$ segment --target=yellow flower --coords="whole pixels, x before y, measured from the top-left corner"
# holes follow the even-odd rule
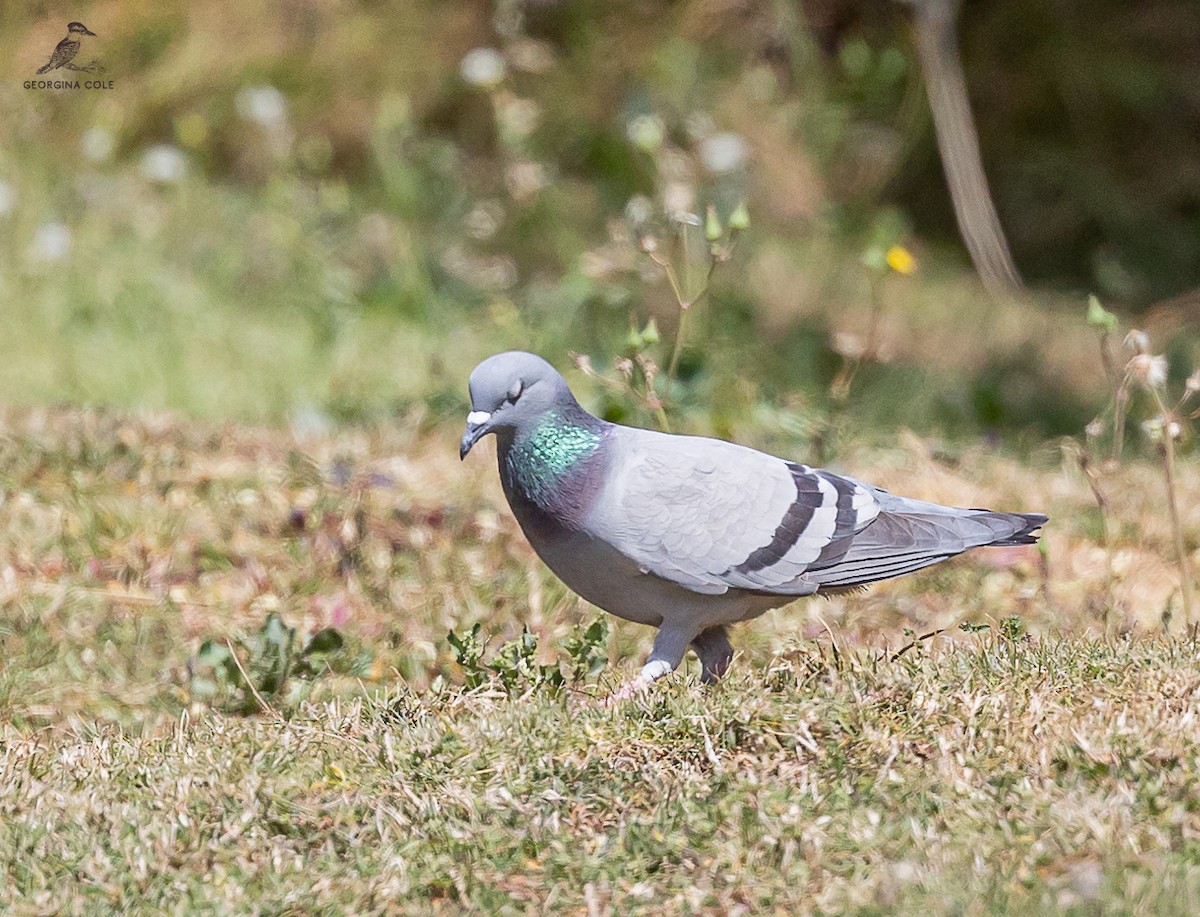
[[[898,273],[905,275],[911,275],[916,271],[917,265],[916,259],[910,251],[901,245],[892,245],[885,254],[885,261],[890,268]]]

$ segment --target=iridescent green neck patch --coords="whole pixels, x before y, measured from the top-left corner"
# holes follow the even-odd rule
[[[563,486],[586,459],[599,448],[602,438],[601,431],[580,425],[558,413],[548,414],[531,432],[516,438],[505,459],[511,479],[535,503],[546,505],[553,501]]]

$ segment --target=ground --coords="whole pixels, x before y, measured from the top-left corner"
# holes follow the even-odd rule
[[[600,651],[609,661],[599,677],[575,677],[580,630],[604,616],[572,597],[531,555],[499,496],[490,448],[458,463],[453,429],[411,418],[366,429],[280,431],[59,408],[0,414],[0,858],[6,861],[0,907],[17,912],[524,913],[1192,913],[1199,894],[1200,648],[1185,634],[1160,471],[1152,462],[1130,461],[1107,480],[1114,555],[1110,594],[1097,513],[1079,472],[1047,451],[1020,460],[978,447],[949,452],[906,433],[897,444],[848,451],[839,467],[899,492],[954,503],[1050,513],[1045,548],[981,553],[863,594],[797,603],[733,632],[739,654],[724,684],[701,687],[695,663],[633,702],[606,708],[599,700],[640,665],[651,631],[615,621]],[[1179,485],[1190,546],[1200,525],[1200,472],[1184,468]],[[476,623],[490,644],[482,660],[456,664],[447,631],[463,638]],[[345,644],[305,657],[295,648],[334,630]],[[499,653],[528,626],[525,656]]]

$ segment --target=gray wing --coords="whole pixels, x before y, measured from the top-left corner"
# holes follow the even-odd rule
[[[720,594],[732,588],[799,596],[815,591],[817,584],[803,575],[809,567],[827,557],[843,554],[855,535],[874,520],[880,509],[870,489],[859,482],[789,462],[727,442],[697,437],[672,436],[625,429],[625,446],[619,446],[613,471],[590,527],[595,533],[639,565],[640,569],[699,593]]]
[[[1034,531],[1047,521],[1046,515],[1031,513],[1008,513],[977,509],[962,509],[895,496],[881,489],[871,487],[881,510],[872,524],[812,566],[806,575],[826,591],[856,587],[906,574],[931,565],[975,547],[1031,544],[1037,541]]]

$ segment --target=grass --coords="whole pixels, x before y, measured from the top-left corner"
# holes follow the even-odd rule
[[[467,690],[445,635],[478,624],[496,647],[530,628],[543,666],[560,662],[573,630],[595,618],[534,559],[503,505],[490,460],[454,461],[454,431],[410,423],[303,435],[233,425],[207,426],[166,416],[62,410],[9,410],[0,419],[0,860],[0,908],[17,912],[461,913],[1190,913],[1200,890],[1196,645],[1180,639],[1182,620],[1161,621],[1172,600],[1171,536],[1155,467],[1131,462],[1120,474],[1112,509],[1119,639],[1102,640],[1105,564],[1083,477],[1043,455],[1025,463],[967,448],[949,456],[910,436],[898,447],[852,452],[846,469],[918,497],[1049,511],[1048,563],[1033,549],[977,555],[857,596],[800,603],[737,630],[733,674],[715,690],[700,687],[694,665],[637,701],[609,710],[595,702],[641,663],[650,630],[614,622],[600,680],[570,681],[563,691],[520,677]],[[198,691],[203,641],[241,647],[238,661],[254,673],[253,636],[273,612],[305,638],[333,626],[347,643],[263,697],[264,711],[245,717],[231,696]],[[1200,474],[1181,468],[1181,506],[1200,507]],[[1195,550],[1196,509],[1184,521]]]
[[[868,652],[835,658],[815,646],[795,651],[763,668],[743,666],[718,690],[676,681],[615,712],[584,704],[581,698],[448,689],[417,696],[402,690],[301,705],[279,720],[187,714],[140,733],[81,723],[48,733],[4,736],[1,842],[11,863],[5,895],[41,911],[459,913],[867,913],[1190,912],[1200,887],[1195,649],[1156,640],[1111,646],[1081,640],[1013,641],[986,635],[959,645],[916,648],[894,664]]]

